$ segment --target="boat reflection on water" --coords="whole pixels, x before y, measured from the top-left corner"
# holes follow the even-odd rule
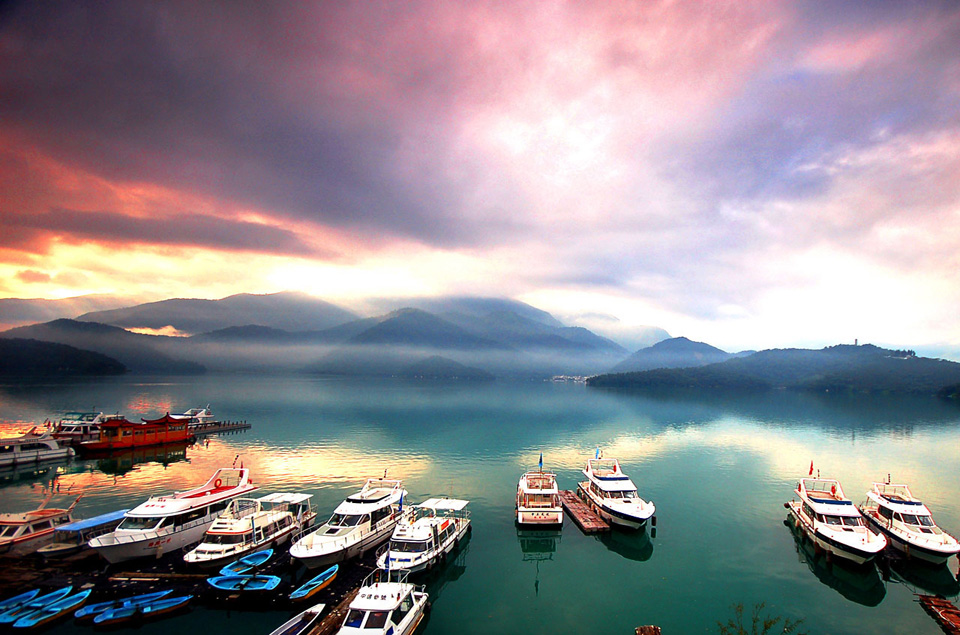
[[[890,561],[888,570],[884,570],[885,576],[901,582],[913,592],[928,593],[948,598],[955,598],[960,595],[960,582],[946,563],[936,566],[914,560],[902,559],[895,559]]]
[[[560,542],[562,534],[560,529],[523,529],[517,528],[517,534],[522,554],[522,561],[535,561],[536,571],[534,585],[535,595],[539,596],[540,574],[540,562],[552,560]]]
[[[625,532],[615,530],[598,534],[594,537],[611,551],[627,559],[640,562],[649,560],[653,556],[654,547],[650,536],[644,528],[637,532]]]
[[[446,586],[460,579],[466,571],[466,559],[469,549],[472,532],[468,532],[447,558],[445,563],[434,567],[430,571],[422,573],[422,582],[426,587],[432,603],[436,601],[441,595]]]
[[[127,449],[114,452],[97,460],[97,469],[106,474],[115,475],[122,475],[132,470],[138,465],[146,463],[160,463],[165,467],[171,464],[186,460],[186,450],[193,442],[181,442],[171,444]]]
[[[870,607],[879,605],[885,596],[886,588],[875,566],[872,562],[866,566],[860,566],[849,564],[841,558],[834,558],[828,561],[826,553],[817,554],[813,543],[786,519],[783,523],[789,528],[794,538],[799,561],[805,563],[821,582],[835,590],[848,600]]]

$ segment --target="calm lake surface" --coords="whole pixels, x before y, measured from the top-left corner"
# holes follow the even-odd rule
[[[957,600],[957,559],[946,569],[902,566],[882,576],[875,567],[859,570],[827,565],[802,549],[785,523],[784,503],[812,460],[822,476],[839,478],[847,494],[859,504],[871,483],[888,477],[907,483],[931,507],[940,526],[960,534],[960,407],[932,399],[813,396],[776,392],[758,396],[654,397],[605,392],[580,385],[543,382],[478,384],[206,375],[198,378],[126,378],[24,387],[0,386],[0,427],[5,434],[70,410],[118,411],[132,420],[209,404],[218,418],[251,421],[253,429],[193,445],[164,464],[76,461],[62,467],[58,485],[86,492],[76,511],[80,517],[136,505],[149,495],[190,488],[239,455],[265,494],[274,491],[311,491],[322,518],[369,476],[402,477],[412,502],[443,495],[470,499],[474,531],[466,547],[428,587],[434,607],[422,633],[631,633],[637,625],[658,624],[669,634],[718,632],[717,623],[733,617],[732,605],[765,603],[768,613],[805,621],[802,630],[812,633],[940,633],[939,629],[914,601],[914,592],[937,592]],[[543,455],[545,469],[556,471],[561,488],[575,488],[584,462],[600,446],[607,458],[616,458],[657,510],[657,535],[615,532],[604,538],[584,536],[568,518],[559,537],[519,533],[512,521],[517,478]],[[137,628],[142,633],[168,633],[177,628],[220,633],[268,633],[290,615],[285,612],[231,612],[194,608],[189,614]],[[53,472],[0,472],[0,511],[21,511],[38,503]],[[93,632],[67,622],[48,631],[55,634]]]

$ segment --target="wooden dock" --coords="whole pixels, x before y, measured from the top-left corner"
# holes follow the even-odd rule
[[[239,431],[249,429],[253,426],[245,421],[221,421],[219,422],[212,422],[189,425],[189,431],[195,436],[199,437],[211,434]]]
[[[585,534],[590,534],[610,531],[610,525],[590,509],[587,504],[577,497],[576,493],[570,490],[560,490],[560,497],[562,506],[570,517]]]
[[[926,595],[917,595],[918,601],[926,612],[935,620],[943,631],[949,635],[956,635],[960,634],[960,610],[953,604],[947,600],[939,597]]]

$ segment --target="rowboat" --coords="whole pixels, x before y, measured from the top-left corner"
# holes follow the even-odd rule
[[[128,605],[106,610],[94,618],[94,625],[113,625],[136,619],[147,619],[174,612],[186,606],[193,597],[192,595],[185,595],[171,598],[167,597],[158,599],[145,604]]]
[[[22,593],[4,600],[0,601],[0,612],[4,612],[16,607],[20,606],[33,599],[39,594],[39,589],[34,589],[29,591]]]
[[[313,606],[296,615],[292,618],[271,632],[270,635],[300,635],[311,631],[312,628],[319,623],[322,614],[327,605],[321,603]]]
[[[147,604],[165,597],[171,593],[173,589],[169,589],[161,591],[96,603],[85,606],[74,613],[74,618],[78,620],[93,619],[98,615],[112,609],[120,608],[126,606],[134,606]]]
[[[234,562],[224,567],[220,571],[220,576],[235,576],[245,574],[252,570],[257,568],[265,563],[273,556],[273,549],[267,549],[256,552],[240,558]]]
[[[338,571],[339,565],[333,565],[298,588],[290,595],[290,599],[294,601],[303,601],[308,599],[321,590],[327,587],[335,578]]]
[[[207,583],[217,589],[227,591],[269,591],[274,589],[280,584],[281,580],[278,576],[266,575],[224,575],[207,578]]]
[[[15,622],[20,618],[32,612],[43,608],[49,604],[56,602],[70,594],[73,589],[72,585],[67,586],[45,595],[39,596],[31,600],[10,608],[0,615],[0,624],[11,624]]]
[[[93,589],[87,589],[78,593],[70,595],[49,604],[28,614],[19,617],[13,624],[13,628],[32,628],[49,623],[64,615],[82,605],[88,598]]]

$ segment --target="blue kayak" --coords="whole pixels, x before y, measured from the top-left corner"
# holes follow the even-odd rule
[[[18,607],[35,598],[39,593],[39,589],[34,589],[0,601],[0,612],[4,612],[16,607]]]
[[[325,588],[333,581],[337,574],[339,566],[335,564],[327,569],[304,584],[297,589],[290,595],[290,599],[296,601],[306,600],[316,593]]]
[[[278,576],[264,575],[226,575],[208,578],[207,582],[216,589],[227,591],[266,591],[273,590],[280,584],[281,580]]]
[[[236,561],[223,567],[220,571],[220,576],[227,576],[244,574],[264,564],[273,556],[273,549],[267,549],[261,551],[255,552],[242,557]]]
[[[170,589],[161,591],[96,603],[85,606],[74,613],[74,618],[79,620],[88,619],[92,619],[97,615],[111,609],[127,606],[136,606],[146,604],[164,597],[171,593],[174,589]]]
[[[67,596],[49,604],[44,607],[22,616],[13,623],[14,628],[33,628],[51,622],[75,609],[86,601],[91,593],[93,589],[86,589],[76,594]]]
[[[136,619],[148,619],[172,612],[186,606],[193,597],[192,594],[173,598],[165,597],[142,604],[122,606],[104,611],[94,618],[94,625],[112,625]]]
[[[0,615],[0,624],[11,624],[17,621],[21,617],[40,609],[69,595],[73,589],[72,584],[48,594],[37,597],[29,601],[9,609]]]

